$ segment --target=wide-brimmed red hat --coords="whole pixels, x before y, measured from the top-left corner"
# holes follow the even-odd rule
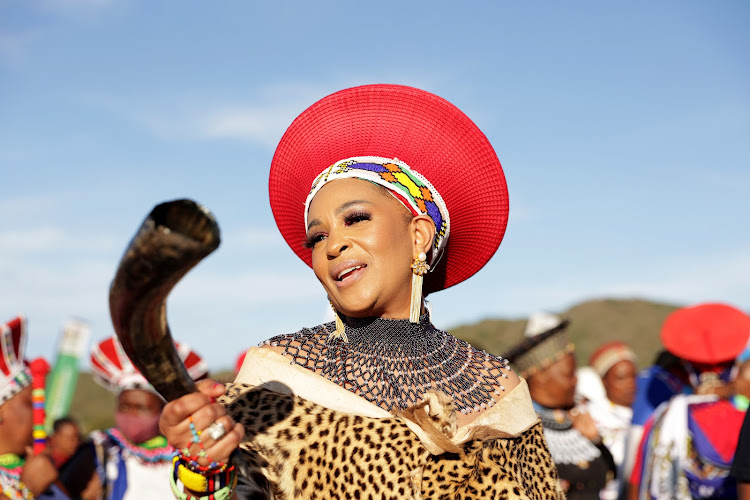
[[[442,196],[450,215],[450,235],[442,258],[434,270],[425,276],[424,294],[453,286],[468,278],[481,269],[497,250],[506,229],[508,214],[507,186],[500,162],[488,139],[466,115],[448,101],[426,91],[406,86],[378,84],[351,88],[334,93],[315,103],[294,120],[281,139],[272,162],[269,183],[271,207],[277,224],[288,245],[308,266],[312,265],[311,250],[305,247],[304,205],[314,179],[325,169],[343,159],[362,156],[396,158],[426,178]]]
[[[750,317],[742,311],[726,304],[708,303],[679,309],[668,316],[661,329],[661,340],[667,350],[678,357],[694,363],[715,364],[735,359],[743,351],[750,337]]]

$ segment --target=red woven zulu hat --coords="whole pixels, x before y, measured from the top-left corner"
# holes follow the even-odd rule
[[[318,101],[298,116],[283,135],[272,162],[269,183],[270,203],[277,224],[288,245],[307,265],[311,267],[311,250],[305,247],[304,207],[314,179],[325,169],[346,158],[370,156],[399,159],[428,180],[442,197],[450,215],[450,233],[443,255],[436,268],[425,276],[424,294],[452,286],[465,280],[481,269],[496,251],[504,235],[508,216],[508,196],[506,182],[499,159],[487,138],[467,116],[448,101],[426,91],[406,86],[379,84],[351,88],[334,93]]]
[[[730,305],[711,303],[679,309],[668,316],[661,330],[661,340],[666,349],[676,356],[694,363],[714,364],[735,359],[744,349],[750,337],[750,316]]]

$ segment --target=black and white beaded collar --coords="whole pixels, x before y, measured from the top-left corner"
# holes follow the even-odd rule
[[[387,410],[405,409],[419,402],[428,390],[438,390],[452,397],[457,410],[466,414],[494,406],[493,394],[499,395],[504,388],[501,379],[507,377],[508,361],[473,347],[468,343],[434,327],[429,320],[429,314],[424,314],[417,325],[405,320],[375,318],[347,319],[346,334],[348,342],[330,335],[336,329],[333,322],[297,332],[275,337],[262,343],[282,348],[282,354],[292,358],[292,362],[316,372],[346,389]]]

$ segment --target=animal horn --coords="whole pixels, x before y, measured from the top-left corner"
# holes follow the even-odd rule
[[[218,224],[209,210],[192,200],[182,199],[158,204],[146,218],[126,249],[110,288],[110,311],[114,329],[124,350],[134,365],[165,400],[170,401],[195,391],[196,387],[174,346],[166,316],[166,299],[171,290],[188,271],[220,245],[220,234]]]

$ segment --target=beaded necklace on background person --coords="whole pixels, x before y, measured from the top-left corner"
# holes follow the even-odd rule
[[[25,460],[15,454],[9,453],[0,455],[0,493],[11,499],[16,499],[33,500],[34,496],[20,479],[21,474]]]

